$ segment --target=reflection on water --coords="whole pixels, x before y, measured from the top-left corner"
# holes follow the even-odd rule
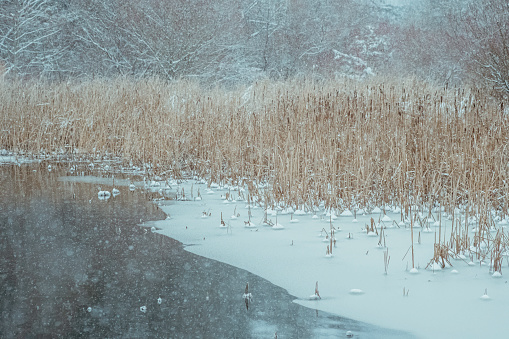
[[[131,192],[128,187],[119,187],[121,195],[104,201],[98,199],[99,184],[57,180],[63,173],[56,164],[49,173],[46,166],[27,165],[21,166],[0,166],[0,303],[0,338],[47,337],[144,338],[273,338],[276,330],[279,338],[310,338],[345,337],[346,330],[351,330],[359,337],[393,337],[402,335],[308,309],[291,302],[293,298],[283,290],[245,271],[191,254],[183,250],[181,244],[137,225],[142,221],[161,219],[165,217],[141,190]],[[242,297],[246,281],[255,299],[247,312]],[[147,307],[145,313],[140,310],[141,306]],[[103,185],[102,189],[112,189]]]

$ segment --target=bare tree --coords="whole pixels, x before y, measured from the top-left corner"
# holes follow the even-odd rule
[[[506,96],[509,95],[509,2],[506,0],[485,0],[473,2],[467,7],[467,10],[462,12],[459,18],[457,29],[459,34],[464,33],[462,40],[472,60],[473,69],[487,84],[492,85],[495,89],[503,92]]]
[[[55,20],[52,20],[55,10],[55,2],[48,0],[18,0],[14,1],[1,1],[0,12],[0,59],[5,65],[5,70],[7,75],[15,75],[23,77],[28,76],[40,75],[46,71],[51,71],[48,66],[53,64],[62,54],[65,48],[61,46],[56,46],[50,43],[52,36],[56,35],[60,30]]]
[[[0,0],[0,62],[8,75],[50,77],[132,75],[142,76],[155,75],[170,79],[182,77],[194,78],[210,84],[229,84],[248,83],[264,76],[278,79],[312,73],[317,77],[352,76],[357,77],[375,73],[399,73],[414,74],[427,79],[448,82],[454,77],[458,83],[463,75],[461,65],[468,64],[471,70],[498,89],[508,92],[508,5],[505,0],[483,0],[474,4],[473,0],[423,0],[407,8],[388,5],[382,0],[219,0],[215,1],[197,0],[108,0]]]

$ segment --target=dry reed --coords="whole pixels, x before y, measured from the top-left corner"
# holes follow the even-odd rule
[[[454,209],[467,204],[476,212],[494,209],[502,216],[508,215],[508,174],[509,150],[507,140],[509,121],[505,103],[495,101],[479,90],[435,87],[411,80],[403,82],[357,82],[352,80],[321,82],[300,79],[283,82],[260,81],[249,87],[232,90],[205,89],[189,81],[166,82],[156,79],[119,79],[57,84],[0,81],[0,148],[21,154],[36,156],[64,154],[78,158],[116,156],[133,165],[149,164],[157,174],[166,171],[177,177],[190,173],[218,182],[270,184],[271,190],[263,192],[269,206],[280,203],[311,209],[322,201],[328,209],[370,208],[387,204],[398,205],[407,212],[410,198],[416,205],[428,208],[441,205],[454,216]],[[460,228],[454,222],[457,237],[453,239],[458,250],[466,246]]]

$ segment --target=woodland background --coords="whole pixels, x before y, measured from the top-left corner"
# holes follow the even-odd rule
[[[176,0],[167,1],[154,0],[0,0],[0,64],[6,77],[58,80],[115,76],[119,75],[156,76],[164,79],[191,78],[205,84],[230,86],[248,83],[264,78],[282,80],[303,75],[327,79],[342,76],[362,78],[374,75],[389,76],[412,76],[441,85],[454,85],[464,83],[485,84],[501,93],[509,93],[509,3],[505,0],[455,0],[445,1],[433,0],[388,2],[380,0]]]

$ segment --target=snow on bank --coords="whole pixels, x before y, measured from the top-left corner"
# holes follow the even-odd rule
[[[474,266],[469,265],[470,258],[450,261],[454,267],[433,270],[425,269],[433,255],[436,225],[431,226],[432,232],[423,232],[420,227],[414,229],[414,253],[416,270],[412,270],[411,241],[410,228],[387,223],[388,228],[384,229],[386,248],[379,245],[380,237],[367,236],[365,226],[370,224],[371,217],[382,222],[383,213],[363,215],[357,214],[357,222],[347,213],[332,221],[334,226],[341,229],[336,235],[336,243],[331,257],[326,257],[327,242],[323,241],[325,234],[319,236],[323,227],[328,231],[331,218],[324,215],[324,211],[317,212],[318,218],[313,218],[313,213],[299,215],[300,223],[291,223],[291,215],[277,215],[277,223],[286,227],[275,233],[270,225],[264,226],[264,208],[251,209],[251,219],[257,227],[249,228],[244,226],[249,217],[245,202],[234,198],[229,204],[224,204],[224,190],[215,187],[216,194],[203,195],[200,201],[181,201],[160,208],[170,216],[165,220],[155,222],[158,232],[184,243],[188,251],[247,270],[284,288],[298,299],[294,302],[308,307],[388,328],[406,331],[420,338],[456,338],[506,337],[509,333],[509,322],[505,320],[509,299],[509,285],[503,271],[502,277],[493,278],[488,266],[474,261]],[[318,280],[322,299],[309,300]],[[189,182],[178,188],[190,193],[192,184],[205,192],[204,186]],[[221,227],[221,212],[224,216],[236,214],[237,219],[224,219],[226,227]],[[387,211],[388,216],[396,223],[400,221],[400,214]],[[239,281],[239,299],[244,290],[245,282]],[[384,252],[390,258],[385,275]],[[269,213],[268,218],[275,224],[275,217]],[[204,212],[208,212],[209,218],[201,218]],[[256,292],[256,286],[250,286],[250,291]],[[416,242],[420,231],[421,243]],[[445,230],[451,229],[448,223]]]
[[[0,149],[0,165],[3,164],[21,164],[35,162],[35,160],[19,155],[15,154],[4,149]]]

